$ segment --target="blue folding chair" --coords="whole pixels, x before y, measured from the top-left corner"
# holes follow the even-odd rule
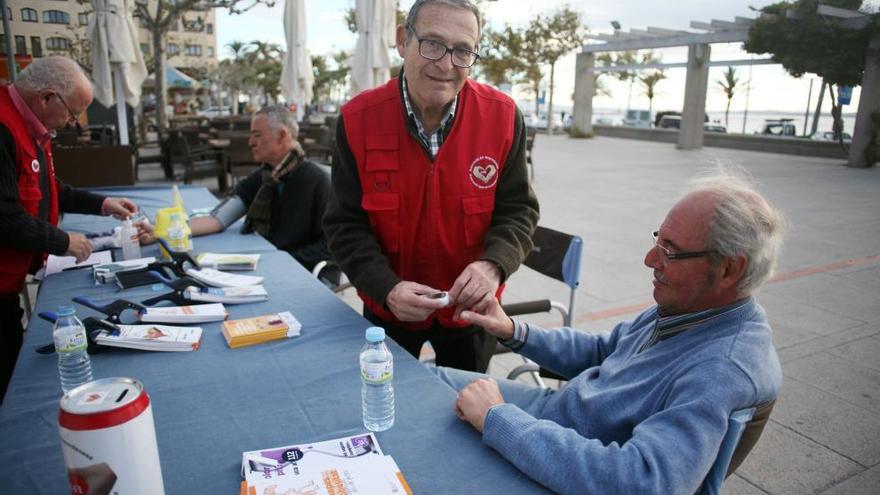
[[[738,410],[733,412],[728,421],[728,428],[720,446],[717,457],[699,490],[697,495],[718,495],[721,491],[721,487],[725,479],[735,472],[757,442],[764,428],[774,405],[776,400],[772,400],[757,406]]]
[[[573,319],[577,288],[579,284],[583,246],[583,241],[581,237],[538,226],[533,236],[533,249],[523,262],[524,265],[544,275],[564,283],[570,288],[568,305],[548,299],[542,299],[503,305],[504,311],[510,316],[543,313],[555,310],[561,314],[563,326],[571,327]],[[538,367],[535,363],[523,358],[525,363],[513,369],[508,375],[509,380],[528,372],[539,386],[544,386],[541,375],[558,379],[562,378]],[[495,354],[510,352],[509,348],[499,345]]]

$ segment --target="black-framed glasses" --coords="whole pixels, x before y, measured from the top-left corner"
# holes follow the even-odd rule
[[[73,122],[78,121],[80,113],[76,113],[72,112],[70,108],[64,99],[61,94],[56,92],[55,95],[59,100],[65,108],[68,114],[68,122]]]
[[[659,231],[654,231],[652,235],[654,247],[659,249],[663,254],[666,260],[671,261],[704,257],[715,252],[714,250],[709,250],[689,252],[674,252],[659,243]]]
[[[472,67],[480,57],[476,52],[466,49],[449,47],[439,41],[430,39],[421,38],[411,25],[407,25],[407,29],[414,35],[419,44],[419,54],[424,58],[434,61],[439,61],[449,53],[451,57],[451,61],[454,66],[461,68],[468,68]]]

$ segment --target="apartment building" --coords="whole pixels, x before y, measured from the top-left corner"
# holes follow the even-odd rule
[[[88,2],[81,4],[75,0],[7,0],[7,15],[10,20],[10,28],[13,38],[13,51],[16,56],[31,56],[35,58],[58,54],[68,54],[79,49],[86,36],[86,28],[92,9]],[[217,64],[217,45],[214,9],[187,12],[168,33],[166,39],[166,55],[168,63],[177,68],[188,69],[205,69]],[[145,60],[150,60],[152,53],[151,33],[136,19],[139,26],[138,38]],[[6,59],[5,31],[0,37],[0,58]],[[150,10],[154,10],[156,0],[150,0]],[[169,3],[174,0],[164,0]]]

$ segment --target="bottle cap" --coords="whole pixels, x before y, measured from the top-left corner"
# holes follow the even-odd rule
[[[380,327],[368,327],[365,334],[367,342],[375,343],[384,341],[385,337],[385,330]]]
[[[58,307],[57,314],[60,317],[69,316],[73,316],[75,313],[75,307],[71,305],[64,305]]]

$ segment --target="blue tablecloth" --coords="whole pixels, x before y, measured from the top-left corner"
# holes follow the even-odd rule
[[[365,432],[361,419],[358,356],[368,322],[332,294],[285,252],[265,249],[255,274],[263,276],[271,299],[260,303],[226,306],[232,319],[289,310],[303,323],[301,337],[232,350],[226,346],[218,323],[203,324],[202,347],[196,352],[170,353],[115,350],[92,355],[94,377],[128,376],[141,380],[151,397],[166,494],[209,494],[238,493],[242,451],[323,440]],[[394,457],[415,494],[540,493],[544,490],[483,444],[478,433],[453,415],[455,392],[393,342],[388,342],[395,357],[396,421],[394,428],[376,435],[384,451]],[[19,361],[0,414],[0,493],[67,493],[67,483],[57,425],[58,403],[61,393],[55,356],[35,354],[35,348],[51,342],[51,324],[36,318],[30,322]],[[157,293],[151,286],[119,291],[108,286],[95,286],[87,270],[55,274],[42,283],[34,314],[68,303],[73,295],[86,295],[104,302],[121,296],[137,301]],[[269,243],[255,236],[243,236],[234,231],[197,239],[197,251],[221,245],[232,251],[259,250]],[[124,192],[146,209],[165,206],[171,197],[167,190]],[[208,192],[197,189],[183,189],[188,208],[200,207],[196,198]],[[95,313],[78,305],[80,319]],[[64,220],[80,223],[79,215]]]

